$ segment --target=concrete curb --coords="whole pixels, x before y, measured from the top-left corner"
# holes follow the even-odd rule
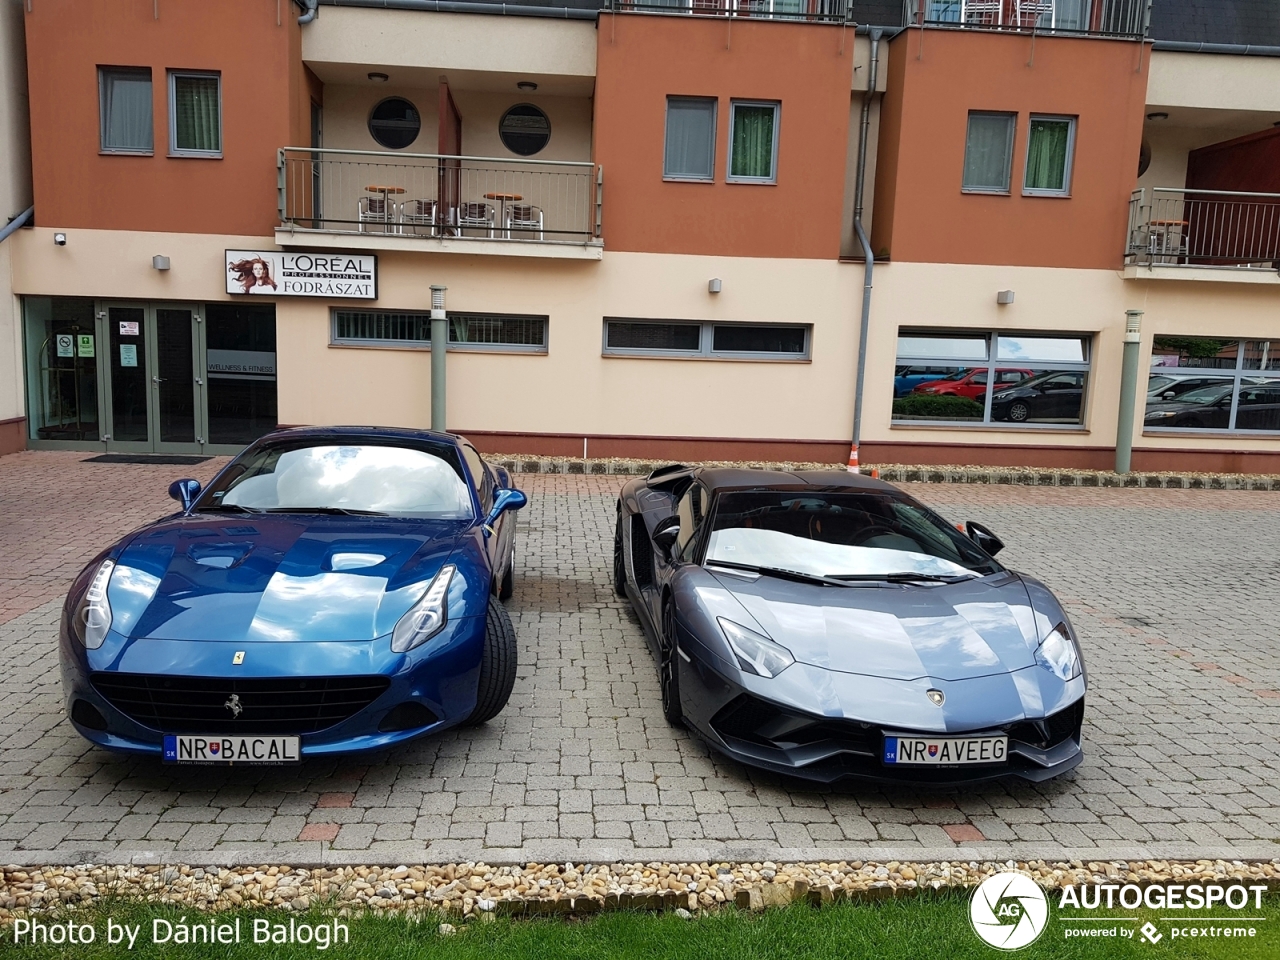
[[[868,476],[875,470],[880,479],[896,483],[906,482],[1121,488],[1155,488],[1280,491],[1280,475],[1151,472],[1118,475],[1113,472],[1041,468],[865,464],[861,471]],[[667,462],[658,460],[649,461],[606,459],[515,457],[493,457],[490,462],[515,474],[644,476]],[[840,470],[842,465],[834,464],[760,461],[744,462],[705,462],[708,466],[732,466],[766,470]]]

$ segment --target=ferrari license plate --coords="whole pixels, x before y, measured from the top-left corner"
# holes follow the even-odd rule
[[[296,736],[187,736],[165,735],[163,747],[163,760],[168,763],[191,764],[246,764],[269,765],[300,763],[300,738]]]
[[[884,739],[883,762],[887,765],[945,765],[998,764],[1007,762],[1008,737],[1004,736],[958,738],[926,738],[886,735]]]

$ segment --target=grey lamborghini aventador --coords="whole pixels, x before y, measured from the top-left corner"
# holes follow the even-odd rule
[[[780,472],[671,466],[625,484],[618,501],[614,556],[615,590],[634,605],[658,661],[663,710],[670,723],[683,723],[721,752],[746,764],[829,784],[847,777],[949,784],[1013,776],[1041,782],[1079,764],[1086,675],[1077,638],[1061,605],[1042,583],[993,560],[1003,543],[977,522],[961,530],[889,483],[842,472]]]

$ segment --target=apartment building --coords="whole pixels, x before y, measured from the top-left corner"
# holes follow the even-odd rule
[[[166,0],[31,0],[25,11],[36,217],[8,240],[22,313],[23,446],[123,452],[229,452],[280,423],[430,423],[429,313],[434,295],[448,313],[447,425],[490,453],[843,461],[851,445],[860,353],[862,461],[1107,466],[1114,464],[1125,330],[1139,337],[1142,377],[1132,431],[1136,469],[1280,470],[1280,181],[1280,23],[1263,0],[715,0],[671,4],[558,0],[521,6],[440,0],[226,0],[218,6]]]
[[[26,71],[23,14],[21,0],[0,0],[0,453],[23,449],[26,443],[26,426],[23,381],[23,341],[20,300],[13,294],[11,252],[13,245],[6,239],[30,219],[32,202],[26,87]]]

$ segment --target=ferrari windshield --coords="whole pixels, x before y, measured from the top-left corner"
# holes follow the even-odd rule
[[[313,446],[269,447],[254,451],[232,465],[199,500],[196,510],[236,510],[245,512],[348,513],[447,519],[471,519],[473,514],[468,486],[462,477],[452,448],[440,444],[435,453],[426,449],[387,445],[333,443]]]
[[[722,492],[714,514],[704,563],[723,562],[754,567],[779,569],[826,577],[858,579],[907,574],[947,578],[989,574],[1003,569],[970,540],[931,511],[907,499],[883,493],[766,491]]]

